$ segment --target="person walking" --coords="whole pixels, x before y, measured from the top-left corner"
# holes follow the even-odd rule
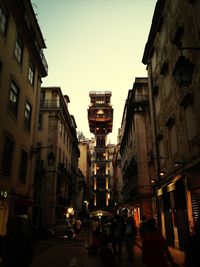
[[[121,260],[122,254],[122,245],[124,237],[124,222],[122,217],[118,215],[114,218],[113,219],[111,223],[111,227],[110,229],[112,245],[114,256],[115,258],[118,255],[119,260]]]
[[[75,222],[75,238],[77,239],[79,236],[81,229],[82,223],[79,217]]]
[[[160,232],[156,226],[156,220],[153,218],[146,222],[146,227],[147,231],[145,236],[143,237],[142,242],[142,260],[146,267],[168,267],[170,262],[170,266],[177,267],[179,266],[174,260],[169,250],[166,239],[164,237]]]
[[[199,253],[200,249],[200,217],[199,217],[196,223],[195,228],[195,232],[189,239],[186,245],[185,254],[185,267],[199,267],[200,265],[200,257]]]
[[[147,231],[146,230],[146,221],[147,223],[146,217],[144,214],[141,218],[141,222],[139,228],[139,233],[141,240],[142,240],[144,236],[145,236]]]
[[[92,229],[93,239],[96,235],[96,233],[100,231],[100,224],[98,220],[96,219],[93,220],[91,225]]]
[[[133,260],[134,256],[134,248],[135,242],[137,231],[137,230],[134,218],[130,216],[126,219],[125,227],[124,240],[126,251],[128,255],[128,259],[131,261]]]

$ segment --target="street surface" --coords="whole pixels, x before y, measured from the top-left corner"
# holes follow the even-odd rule
[[[87,233],[82,231],[82,232],[78,240],[69,240],[63,237],[59,237],[45,240],[36,241],[36,253],[31,267],[45,267],[43,266],[52,267],[101,267],[99,257],[97,256],[88,255],[86,247],[92,240],[91,233],[87,234]],[[134,250],[135,258],[131,263],[127,258],[127,254],[123,245],[122,258],[120,261],[117,258],[115,261],[115,267],[145,267],[142,263],[141,254],[141,241],[137,238]],[[184,253],[177,249],[170,247],[170,250],[174,259],[181,267],[184,266]],[[108,245],[111,246],[111,244]]]
[[[45,266],[52,267],[100,267],[100,261],[98,256],[88,255],[86,247],[89,240],[87,240],[86,236],[83,232],[79,239],[70,241],[61,237],[56,239],[41,241],[36,244],[37,252],[34,258],[33,262],[32,267],[41,267]],[[135,257],[134,261],[130,262],[127,258],[126,252],[123,246],[123,255],[121,260],[115,259],[115,267],[134,267],[132,266],[142,267],[143,265],[141,261],[141,249],[137,246],[135,246]]]

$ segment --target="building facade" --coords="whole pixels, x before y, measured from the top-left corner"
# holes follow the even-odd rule
[[[200,94],[199,90],[200,80],[200,39],[199,35],[200,25],[200,1],[183,0],[169,1],[158,0],[156,5],[148,38],[145,48],[142,61],[147,66],[149,86],[150,103],[153,139],[153,156],[156,168],[154,189],[157,197],[158,215],[158,221],[163,233],[166,237],[169,245],[184,249],[188,235],[194,232],[194,226],[199,215],[200,205],[200,115]]]
[[[123,187],[124,205],[122,205],[120,209],[127,207],[134,216],[136,223],[139,223],[140,217],[144,215],[149,219],[152,215],[152,195],[151,180],[152,172],[154,169],[153,164],[149,161],[148,156],[152,148],[151,141],[151,133],[149,105],[148,96],[148,78],[136,78],[132,90],[129,90],[123,113],[122,124],[121,130],[122,130],[120,147],[121,161],[122,177],[124,185]]]
[[[110,104],[111,92],[109,91],[92,91],[89,93],[90,99],[90,105],[88,109],[88,120],[89,124],[90,132],[94,134],[95,138],[95,145],[92,152],[92,160],[91,165],[92,173],[91,177],[92,183],[92,203],[90,203],[90,209],[109,209],[110,201],[110,180],[111,176],[110,173],[111,171],[109,167],[110,161],[110,155],[111,151],[108,149],[107,142],[107,135],[112,132],[113,116],[113,109],[111,103]]]
[[[48,67],[42,51],[46,46],[31,4],[29,0],[27,1],[22,0],[14,1],[9,0],[5,1],[1,0],[0,3],[0,104],[1,108],[0,119],[0,234],[5,233],[5,228],[8,217],[15,215],[22,215],[31,220],[32,215],[33,195],[34,162],[30,157],[30,151],[35,135],[36,113],[38,99],[40,92],[41,78],[47,76]]]
[[[80,155],[76,133],[76,125],[73,116],[69,114],[68,107],[69,99],[67,95],[63,96],[62,92],[60,87],[41,87],[40,107],[38,121],[38,125],[34,147],[37,148],[33,152],[36,161],[35,168],[34,193],[34,203],[33,220],[35,225],[50,225],[54,223],[69,216],[68,211],[69,208],[73,208],[74,213],[77,207],[78,179],[79,175],[78,164],[78,159]],[[49,155],[54,154],[54,163],[49,163]]]
[[[90,192],[90,173],[91,161],[90,144],[89,146],[90,141],[88,140],[81,140],[83,141],[79,141],[80,159],[79,157],[79,168],[81,171],[83,175],[84,179],[84,185],[81,190],[82,190],[82,194],[78,194],[78,195],[80,198],[79,205],[83,205],[79,207],[82,208],[85,214],[86,212],[86,215],[89,211]]]

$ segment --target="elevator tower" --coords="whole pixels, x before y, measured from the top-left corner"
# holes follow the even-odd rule
[[[92,202],[90,206],[93,210],[100,209],[104,209],[109,210],[110,190],[110,182],[109,157],[109,151],[107,145],[107,135],[112,132],[113,118],[113,109],[110,100],[112,93],[109,91],[89,91],[90,100],[90,104],[88,110],[88,120],[89,124],[90,132],[94,134],[95,138],[95,144],[92,157],[92,177],[91,175],[92,183]]]

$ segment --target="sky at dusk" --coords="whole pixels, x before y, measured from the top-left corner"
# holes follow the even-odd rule
[[[56,0],[31,0],[39,24],[47,47],[44,51],[49,67],[48,76],[43,79],[42,86],[57,86],[61,88],[63,94],[67,94],[71,100],[68,106],[70,114],[74,115],[77,126],[77,131],[82,131],[86,138],[90,138],[94,136],[89,131],[87,115],[87,110],[90,103],[89,91],[112,91],[111,103],[114,109],[113,128],[113,132],[108,135],[108,141],[113,144],[117,144],[117,134],[121,124],[124,107],[128,92],[132,87],[136,77],[147,77],[146,66],[142,64],[142,57],[149,33],[156,0]]]

